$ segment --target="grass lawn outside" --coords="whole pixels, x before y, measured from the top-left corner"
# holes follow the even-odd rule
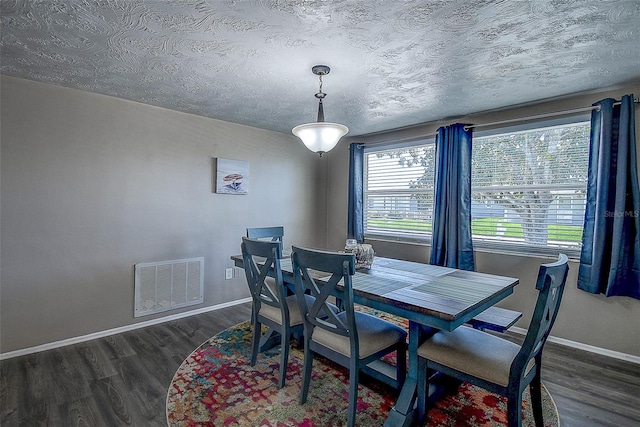
[[[524,234],[520,223],[508,222],[500,218],[482,218],[472,220],[472,234],[479,236],[497,237],[502,236],[514,238],[524,238]],[[391,219],[378,218],[370,219],[367,223],[368,227],[383,229],[390,231],[395,230],[403,231],[412,230],[419,232],[430,232],[432,227],[432,223],[414,219]],[[582,238],[582,226],[554,224],[548,224],[548,239],[556,241],[565,242],[580,243]]]

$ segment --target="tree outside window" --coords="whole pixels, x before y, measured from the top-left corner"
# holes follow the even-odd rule
[[[524,246],[538,252],[551,248],[552,252],[558,248],[579,251],[583,226],[588,166],[588,153],[590,126],[589,121],[567,125],[543,127],[524,131],[503,133],[473,138],[472,169],[472,233],[476,247],[485,246],[522,252]],[[397,149],[379,150],[367,153],[365,173],[365,235],[383,234],[404,238],[430,238],[434,193],[435,145],[423,142],[414,146]]]

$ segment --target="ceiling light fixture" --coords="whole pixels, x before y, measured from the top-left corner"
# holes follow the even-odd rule
[[[341,124],[324,122],[323,102],[322,101],[326,94],[322,92],[322,76],[326,75],[330,72],[330,68],[325,65],[317,65],[312,68],[312,72],[319,76],[319,92],[314,95],[319,101],[317,122],[304,124],[297,126],[292,129],[292,133],[300,139],[308,149],[317,153],[322,157],[324,153],[329,151],[335,147],[339,141],[341,137],[348,133],[348,128]]]

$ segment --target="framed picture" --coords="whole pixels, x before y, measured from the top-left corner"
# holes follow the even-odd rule
[[[218,158],[216,160],[216,193],[229,194],[239,194],[241,195],[248,194],[249,170],[249,166],[248,162],[237,160]]]

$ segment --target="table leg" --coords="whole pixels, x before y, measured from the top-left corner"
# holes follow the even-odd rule
[[[387,419],[384,424],[385,427],[407,427],[413,424],[414,410],[417,394],[418,361],[417,350],[420,345],[429,337],[438,331],[436,329],[422,325],[413,321],[409,321],[408,374],[395,406],[391,410]]]
[[[272,348],[276,346],[276,345],[280,345],[281,341],[280,333],[273,329],[269,328],[267,332],[260,338],[259,349],[260,352],[263,352]]]

